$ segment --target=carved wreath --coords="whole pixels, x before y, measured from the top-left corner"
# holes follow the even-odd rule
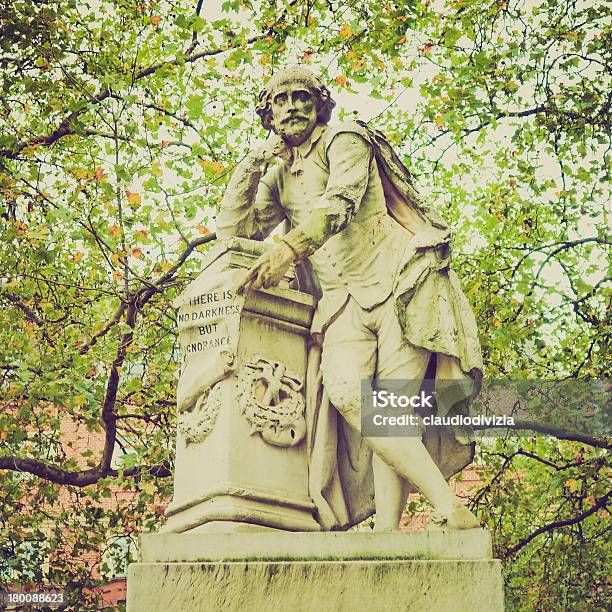
[[[241,371],[239,386],[240,394],[239,402],[241,415],[244,415],[251,427],[251,435],[259,432],[264,441],[274,446],[291,447],[300,443],[306,434],[306,424],[304,416],[305,403],[302,391],[303,383],[300,377],[289,371],[283,363],[269,360],[257,355],[252,361],[246,362]]]

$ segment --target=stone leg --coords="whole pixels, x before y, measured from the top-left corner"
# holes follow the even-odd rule
[[[417,392],[428,366],[430,355],[428,351],[402,343],[401,331],[391,299],[369,312],[362,310],[351,297],[344,310],[326,331],[323,348],[322,367],[325,387],[332,403],[350,425],[359,431],[361,427],[361,379],[403,379],[412,389],[406,389],[406,393]],[[401,479],[407,480],[419,489],[432,503],[437,512],[448,515],[462,507],[419,437],[383,438],[365,438],[376,456],[397,474],[396,479],[377,461],[374,465],[377,516],[381,512],[383,529],[397,528],[405,502]],[[470,527],[478,525],[475,518]]]
[[[392,468],[376,455],[373,455],[372,460],[375,488],[376,523],[375,527],[376,531],[386,531],[398,529],[402,514],[406,504],[408,493],[408,482],[403,478]]]

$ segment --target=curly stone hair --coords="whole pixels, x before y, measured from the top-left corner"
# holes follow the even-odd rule
[[[272,130],[271,119],[272,93],[276,87],[282,83],[291,82],[296,82],[302,84],[312,93],[315,98],[317,107],[317,120],[319,124],[327,124],[330,119],[332,110],[336,104],[332,98],[329,90],[325,85],[322,79],[306,68],[300,67],[293,67],[281,71],[272,76],[263,90],[259,93],[259,101],[256,107],[256,112],[259,116],[263,127],[267,130]]]

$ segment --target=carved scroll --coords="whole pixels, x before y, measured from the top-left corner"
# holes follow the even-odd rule
[[[179,414],[178,425],[180,431],[187,445],[193,443],[199,443],[203,441],[214,428],[221,405],[221,393],[222,389],[220,384],[217,384],[212,387],[209,387],[204,390],[196,402],[192,410],[183,412]]]

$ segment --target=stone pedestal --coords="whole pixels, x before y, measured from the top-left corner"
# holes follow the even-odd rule
[[[129,567],[127,612],[203,611],[270,612],[274,611],[371,612],[405,611],[442,612],[503,612],[503,590],[500,561],[491,559],[490,535],[481,529],[449,532],[371,533],[366,532],[211,534],[152,534],[141,537],[141,562]]]
[[[314,506],[308,494],[308,472],[305,441],[304,388],[309,332],[314,302],[310,295],[289,289],[290,275],[278,288],[254,292],[245,298],[236,295],[234,290],[238,279],[270,245],[254,241],[233,238],[222,242],[206,254],[201,273],[177,300],[182,364],[177,396],[179,425],[176,446],[174,497],[166,510],[167,522],[161,532],[230,531],[277,529],[296,531],[317,531],[320,527],[313,517]]]

